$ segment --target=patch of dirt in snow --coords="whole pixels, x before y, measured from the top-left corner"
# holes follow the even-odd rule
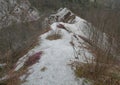
[[[45,39],[51,40],[54,40],[61,39],[61,35],[57,34],[54,34],[49,36]]]

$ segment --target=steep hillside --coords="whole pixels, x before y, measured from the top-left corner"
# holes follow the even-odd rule
[[[48,17],[46,17],[42,24],[44,28],[48,28],[48,30],[39,36],[38,39],[37,44],[26,53],[22,56],[18,60],[6,74],[0,78],[0,82],[1,84],[10,85],[101,85],[110,85],[110,83],[114,85],[120,84],[119,78],[119,62],[116,58],[116,56],[114,53],[114,48],[109,41],[108,36],[103,32],[99,30],[95,29],[95,27],[90,23],[73,13],[68,9],[66,8],[60,8],[58,11],[52,14]],[[5,64],[1,64],[1,67],[4,67],[8,64],[6,62]]]

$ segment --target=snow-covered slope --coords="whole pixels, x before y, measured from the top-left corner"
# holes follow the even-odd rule
[[[31,6],[31,5],[28,0],[0,0],[0,28],[5,27],[11,24],[12,23],[20,22],[31,21],[39,19],[39,14],[37,10]]]
[[[74,51],[74,50],[70,43],[71,41],[71,34],[70,34],[66,31],[62,29],[58,30],[58,31],[62,37],[61,39],[55,40],[49,40],[45,38],[50,35],[51,35],[52,32],[53,34],[53,30],[49,31],[49,32],[42,35],[41,37],[42,41],[40,45],[33,49],[32,52],[34,52],[34,54],[40,51],[44,52],[43,53],[40,60],[39,59],[38,63],[37,63],[30,67],[28,73],[30,73],[30,75],[26,78],[26,76],[27,75],[23,75],[21,79],[25,79],[25,77],[27,81],[21,85],[81,85],[82,81],[82,79],[76,80],[74,73],[69,65],[71,62],[71,61],[75,60]],[[44,68],[44,71],[41,70]],[[81,56],[81,60],[82,62],[82,58]]]
[[[39,36],[39,44],[36,46],[25,55],[18,60],[18,62],[17,62],[14,70],[15,72],[20,70],[24,68],[26,64],[28,71],[20,77],[21,81],[25,81],[20,85],[84,85],[91,85],[89,84],[84,82],[84,78],[77,78],[74,73],[73,69],[71,68],[71,64],[75,61],[77,61],[85,63],[87,57],[88,59],[92,58],[92,55],[89,50],[86,49],[86,43],[83,41],[87,38],[88,38],[87,32],[88,26],[87,21],[79,17],[74,14],[69,10],[67,8],[61,9],[55,14],[50,16],[48,19],[47,17],[45,23],[50,25],[50,30],[47,32]],[[49,39],[48,37],[53,35],[55,36],[57,35],[61,36],[57,39]],[[8,76],[2,78],[2,79],[9,78],[9,74]],[[51,17],[52,16],[52,22],[50,17]],[[37,60],[37,61],[35,60],[36,58]]]
[[[19,78],[23,81],[25,80],[27,82],[22,83],[22,85],[81,85],[85,82],[83,82],[84,78],[77,78],[74,73],[74,72],[71,67],[70,64],[75,61],[86,62],[85,59],[86,59],[84,56],[88,57],[86,58],[91,58],[92,56],[90,52],[86,49],[85,48],[85,43],[83,39],[78,36],[81,36],[87,38],[86,31],[85,33],[86,25],[86,21],[77,16],[73,15],[75,16],[72,22],[72,24],[68,23],[60,22],[55,22],[50,25],[50,30],[39,37],[39,45],[38,45],[34,48],[31,50],[17,62],[15,70],[16,71],[20,70],[25,64],[31,56],[37,53],[42,52],[42,55],[38,55],[40,56],[40,58],[37,63],[33,65],[28,68],[28,72]],[[53,35],[57,35],[55,34],[59,34],[61,36],[59,39],[51,40],[50,40],[46,37]],[[63,12],[60,11],[64,11],[63,13],[65,13],[72,12],[65,8],[58,12],[61,13]],[[88,84],[83,84],[86,85],[90,85]],[[65,9],[66,10],[68,11],[65,12]],[[63,18],[62,15],[61,18]]]

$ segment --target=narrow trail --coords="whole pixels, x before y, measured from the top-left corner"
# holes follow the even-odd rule
[[[52,32],[53,31],[49,31],[49,32],[42,35],[41,37],[42,41],[40,45],[40,47],[34,49],[36,50],[43,51],[43,54],[41,58],[38,63],[34,64],[33,66],[28,69],[30,69],[29,72],[31,73],[27,79],[26,80],[28,81],[23,84],[24,85],[80,85],[81,81],[82,80],[77,81],[75,76],[73,70],[72,70],[70,65],[69,64],[71,60],[74,60],[74,50],[70,43],[71,39],[71,35],[65,30],[63,29],[59,29],[61,30],[57,30],[60,32],[61,38],[62,39],[52,40],[47,40],[46,37],[50,35]]]

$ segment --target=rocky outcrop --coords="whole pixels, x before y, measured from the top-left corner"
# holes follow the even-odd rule
[[[31,5],[28,0],[1,0],[0,3],[0,28],[6,27],[7,26],[13,23],[24,22],[29,21],[33,21],[39,19],[39,12],[33,7]]]
[[[75,18],[75,14],[72,13],[69,9],[65,8],[60,8],[55,14],[51,14],[47,19],[46,17],[44,24],[45,22],[45,25],[51,24],[55,22],[62,22],[69,23],[73,23]]]

